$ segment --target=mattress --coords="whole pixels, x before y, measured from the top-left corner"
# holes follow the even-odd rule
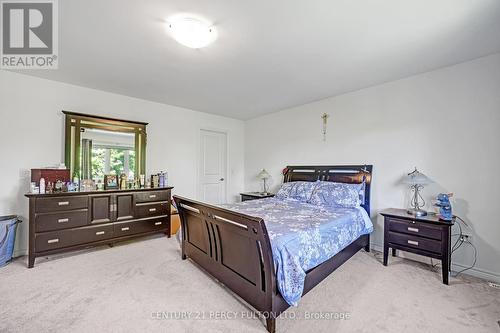
[[[280,200],[275,198],[264,198],[266,199],[253,200],[232,204],[226,204],[222,207],[248,215],[262,218],[265,222],[271,243],[278,287],[281,294],[285,301],[295,307],[303,294],[306,272],[331,258],[353,242],[362,235],[372,233],[373,225],[366,211],[362,208],[336,208],[314,205],[291,199]]]

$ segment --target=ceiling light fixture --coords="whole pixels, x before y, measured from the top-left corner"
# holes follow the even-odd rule
[[[196,49],[204,47],[216,40],[217,36],[217,32],[214,26],[195,18],[191,17],[176,17],[168,21],[168,29],[176,41],[187,47]]]

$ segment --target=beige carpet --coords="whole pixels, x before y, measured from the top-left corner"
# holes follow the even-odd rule
[[[20,258],[0,270],[0,332],[266,332],[262,322],[252,317],[252,312],[228,292],[189,261],[181,261],[177,241],[173,238],[156,237],[137,241],[111,248],[106,247],[75,253],[38,259],[35,268],[28,270],[25,265],[26,258]],[[369,254],[361,251],[304,297],[297,308],[289,309],[277,322],[277,332],[500,332],[500,290],[491,288],[483,281],[468,277],[452,278],[449,286],[441,285],[439,269],[407,260],[391,258],[389,267],[382,266],[380,254]],[[303,319],[323,315],[345,319]],[[191,318],[167,318],[183,316]]]

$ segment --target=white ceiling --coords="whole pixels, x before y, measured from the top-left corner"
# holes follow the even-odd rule
[[[214,0],[210,1],[182,0],[105,0],[60,0],[59,5],[60,53],[59,71],[33,71],[24,73],[55,80],[235,118],[247,119],[271,112],[472,59],[500,51],[500,0],[266,0]],[[194,13],[216,24],[219,36],[214,44],[199,50],[189,49],[175,42],[165,31],[164,20],[177,13]]]

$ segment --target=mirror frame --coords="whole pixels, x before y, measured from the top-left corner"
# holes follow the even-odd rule
[[[76,177],[80,178],[81,158],[80,136],[82,128],[92,128],[110,131],[121,132],[135,133],[135,145],[134,145],[137,163],[136,164],[135,177],[145,173],[146,169],[146,148],[147,138],[146,127],[149,123],[111,118],[85,114],[68,111],[62,111],[65,115],[65,161],[66,167],[70,169],[70,173],[72,178]]]

